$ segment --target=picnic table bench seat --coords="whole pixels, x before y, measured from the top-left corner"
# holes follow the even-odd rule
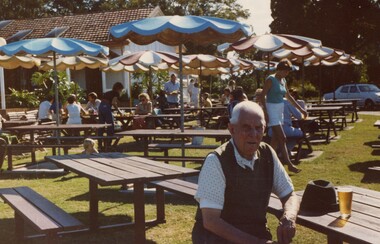
[[[205,150],[215,149],[219,147],[221,145],[208,145],[204,144],[198,145],[196,144],[186,143],[182,145],[181,143],[152,143],[148,144],[148,150],[159,150],[164,152],[164,156],[150,156],[148,157],[154,160],[165,161],[166,164],[170,161],[181,161],[183,162],[190,161],[203,163],[204,159],[204,157],[191,157],[183,155],[181,156],[169,156],[169,149],[181,149],[182,147],[185,149],[207,149]]]
[[[16,187],[12,188],[4,188],[0,189],[0,197],[15,211],[15,230],[16,238],[21,239],[45,236],[48,243],[57,243],[56,239],[59,234],[65,231],[72,231],[81,229],[85,226],[81,222],[39,194],[29,187]],[[29,236],[25,236],[25,231],[24,224],[28,224],[40,233],[39,235]]]
[[[164,190],[174,193],[179,194],[185,197],[194,198],[198,185],[198,184],[183,180],[179,179],[172,179],[168,180],[158,181],[153,181],[148,184],[148,187],[152,187],[156,188],[156,223],[166,223],[165,216],[165,197]]]
[[[29,149],[48,148],[52,148],[53,154],[54,155],[56,155],[56,149],[59,148],[63,148],[64,150],[64,154],[68,154],[68,150],[79,146],[78,144],[42,144],[44,145],[38,144],[2,144],[0,150],[6,150],[7,154],[8,166],[7,170],[12,170],[13,168],[13,159],[14,149],[23,149],[21,150]],[[3,159],[0,159],[0,170],[2,167],[3,163]],[[36,162],[36,159],[32,157],[32,162]]]

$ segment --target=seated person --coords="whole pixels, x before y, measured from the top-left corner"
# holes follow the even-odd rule
[[[246,100],[244,94],[243,90],[241,89],[236,89],[232,91],[230,95],[230,101],[228,105],[228,113],[230,119],[231,117],[232,111],[235,106],[242,101]]]
[[[97,98],[97,94],[94,92],[92,92],[88,94],[88,102],[84,110],[90,114],[98,114],[99,106],[101,102],[101,100]]]
[[[289,91],[291,95],[300,106],[304,109],[306,108],[306,104],[304,100],[299,99],[299,95],[297,89],[293,88],[290,88]]]
[[[225,88],[220,100],[221,103],[226,106],[229,104],[230,99],[230,95],[231,91],[230,88],[226,87],[228,88]]]
[[[82,120],[81,115],[82,108],[81,106],[77,101],[76,95],[72,94],[68,97],[67,102],[68,102],[66,105],[64,109],[65,112],[68,117],[66,124],[82,124]],[[71,135],[74,136],[79,136],[81,132],[77,131],[72,131]]]
[[[291,138],[295,139],[302,138],[303,136],[303,131],[299,128],[293,127],[293,122],[292,124],[293,119],[301,120],[303,118],[301,112],[291,104],[288,100],[284,99],[284,123],[282,128],[283,128],[286,138]],[[287,140],[287,146],[288,150],[292,150],[295,145],[295,141],[293,140]],[[269,127],[268,132],[268,136],[272,137],[272,132],[271,127]]]
[[[50,109],[51,106],[54,100],[53,96],[51,95],[47,95],[46,99],[40,103],[38,111],[38,120],[40,124],[46,122],[52,121],[52,115]]]
[[[82,124],[81,119],[81,112],[82,108],[80,104],[77,103],[77,100],[76,95],[72,94],[68,97],[67,102],[68,102],[64,109],[64,110],[68,117],[67,124]]]
[[[202,94],[203,102],[203,106],[204,108],[208,108],[213,107],[212,102],[210,98],[210,97],[209,93],[206,92]]]
[[[82,154],[87,154],[98,153],[98,151],[95,147],[95,140],[94,140],[90,138],[86,138],[83,143],[84,151],[83,150]]]
[[[155,107],[160,109],[162,113],[166,108],[170,107],[168,105],[168,104],[165,91],[163,90],[162,90],[158,93],[158,97],[156,97],[155,102]]]
[[[152,113],[152,103],[148,94],[146,93],[140,93],[138,97],[140,102],[136,105],[136,108],[135,115],[151,115]],[[138,116],[133,119],[133,128],[136,129],[147,128],[147,124],[145,120],[145,117],[147,116]]]

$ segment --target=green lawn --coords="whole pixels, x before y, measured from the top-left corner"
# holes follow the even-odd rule
[[[324,179],[330,181],[335,185],[345,185],[349,184],[380,191],[380,172],[371,172],[366,169],[371,166],[380,166],[379,156],[371,148],[369,144],[376,142],[380,131],[372,124],[380,117],[361,115],[363,122],[348,125],[354,129],[338,132],[341,137],[338,141],[333,141],[327,145],[314,145],[313,149],[325,151],[320,157],[312,161],[302,162],[299,166],[303,171],[297,175],[291,174],[296,190],[304,189],[308,181],[318,179]],[[63,177],[32,179],[5,179],[1,174],[0,187],[21,186],[29,186],[88,225],[88,181],[73,174],[69,174]],[[167,223],[147,228],[147,235],[148,243],[191,243],[191,231],[194,221],[196,206],[195,202],[175,195],[168,195],[167,200]],[[133,216],[132,200],[130,193],[119,193],[117,187],[100,189],[100,223],[116,223],[130,220]],[[109,230],[91,234],[85,234],[62,237],[62,243],[133,243],[133,229],[127,230]],[[5,204],[0,204],[0,240],[10,240],[6,243],[15,243],[13,234],[14,228],[13,210]],[[299,227],[294,243],[326,243],[326,238],[322,235],[305,228]],[[153,194],[148,193],[146,197],[146,209],[147,219],[154,217],[155,209]],[[121,143],[130,152],[139,148],[135,144],[125,140]],[[273,233],[278,222],[273,216],[268,215],[270,227]],[[29,160],[29,157],[15,161],[16,165]],[[39,152],[38,158],[42,159],[46,153]],[[193,151],[194,156],[204,152]],[[188,167],[197,167],[200,165],[188,164]]]

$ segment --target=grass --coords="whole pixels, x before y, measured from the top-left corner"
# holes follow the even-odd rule
[[[371,149],[370,145],[378,141],[379,130],[372,125],[379,117],[367,115],[361,115],[362,122],[351,124],[354,128],[350,130],[338,132],[341,138],[328,144],[314,145],[313,148],[324,152],[320,157],[312,161],[302,162],[299,166],[303,171],[297,175],[291,174],[296,190],[304,189],[309,180],[324,179],[330,181],[336,186],[349,184],[375,190],[380,191],[380,177],[377,171],[372,172],[367,169],[371,166],[380,166],[379,155]],[[13,179],[0,179],[0,187],[21,186],[29,186],[88,225],[88,180],[79,177],[71,173],[63,177],[32,179],[23,178]],[[176,195],[168,195],[166,211],[167,223],[152,227],[147,227],[146,235],[149,243],[191,243],[191,234],[196,208],[195,200],[182,198]],[[102,224],[115,223],[131,220],[133,216],[133,207],[130,193],[118,193],[118,187],[105,187],[100,189],[100,220]],[[96,233],[65,236],[60,243],[133,243],[133,228],[124,230],[109,230]],[[7,243],[15,243],[14,236],[14,220],[13,211],[7,204],[0,204],[0,240],[8,240]],[[324,235],[299,226],[296,237],[293,243],[327,243]],[[147,219],[155,218],[155,208],[153,194],[146,194],[146,211]],[[129,151],[134,151],[139,149],[137,144],[123,138],[122,145]],[[277,221],[274,216],[268,215],[270,229],[275,233]],[[206,154],[208,150],[191,151],[189,155],[197,156],[201,153]],[[16,164],[20,164],[29,160],[29,157],[15,161]],[[39,152],[37,158],[41,160],[46,153]],[[200,167],[196,164],[187,164],[188,167]],[[30,243],[40,243],[39,239]],[[211,141],[206,140],[206,143],[216,143]]]

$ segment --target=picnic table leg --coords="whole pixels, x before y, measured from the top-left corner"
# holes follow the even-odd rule
[[[20,241],[23,239],[24,239],[25,233],[25,224],[23,219],[19,214],[15,212],[15,235],[19,242]]]
[[[97,197],[98,191],[98,187],[97,183],[91,180],[89,180],[89,184],[90,202],[90,230],[96,230],[98,227],[98,195]]]
[[[161,187],[156,186],[156,207],[157,223],[164,223],[166,222],[165,217],[165,196],[164,189]]]
[[[134,204],[135,224],[135,243],[145,243],[146,239],[145,232],[145,219],[144,198],[144,183],[140,182],[135,182],[134,185]]]
[[[329,235],[327,237],[327,243],[330,244],[343,244],[343,241],[333,236]]]

